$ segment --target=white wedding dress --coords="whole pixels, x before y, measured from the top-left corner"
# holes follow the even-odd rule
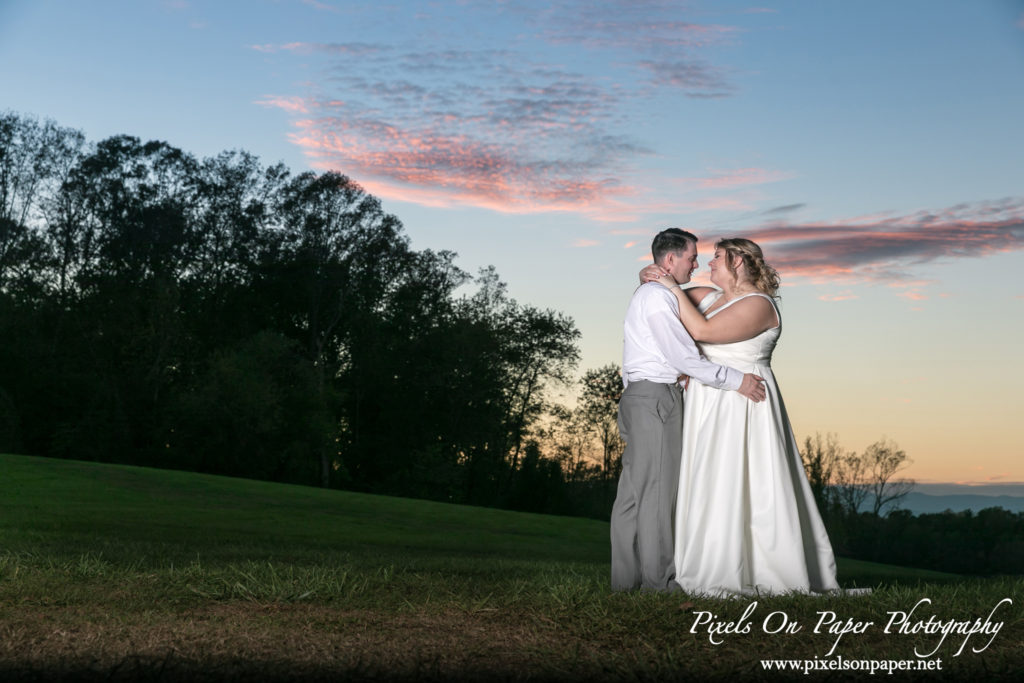
[[[778,326],[745,341],[723,344],[700,344],[708,360],[764,377],[767,399],[755,404],[735,391],[719,390],[691,380],[685,396],[683,445],[675,524],[675,558],[676,580],[687,593],[718,596],[776,594],[790,592],[824,592],[838,589],[833,551],[805,475],[795,438],[769,362],[781,331],[781,315]],[[698,307],[703,314],[721,295],[721,291],[708,294]],[[710,318],[744,297],[739,297],[711,313]],[[768,298],[779,315],[775,301],[763,294],[748,294]]]

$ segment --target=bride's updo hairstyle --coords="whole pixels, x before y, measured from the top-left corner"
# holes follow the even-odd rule
[[[736,277],[736,273],[732,266],[734,257],[740,257],[751,282],[758,290],[770,296],[775,297],[780,285],[780,279],[775,269],[766,263],[761,248],[754,242],[745,238],[727,238],[717,241],[714,249],[722,249],[726,254],[725,267]]]

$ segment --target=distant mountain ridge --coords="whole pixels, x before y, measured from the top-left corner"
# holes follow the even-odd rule
[[[925,483],[915,484],[910,492],[900,501],[899,508],[917,515],[939,513],[949,510],[955,512],[970,510],[975,513],[987,508],[999,507],[1014,513],[1024,512],[1024,483],[1016,482],[989,484]],[[861,512],[871,511],[872,496],[868,495],[860,507]],[[881,514],[887,514],[890,508],[886,506]]]
[[[921,492],[916,487],[901,501],[900,508],[908,510],[914,514],[922,514],[939,513],[949,510],[956,512],[970,510],[975,513],[985,508],[1000,507],[1012,512],[1024,512],[1024,496],[965,493],[937,495]]]
[[[1024,482],[1008,482],[974,483],[969,484],[961,483],[923,483],[919,482],[913,487],[915,492],[936,496],[941,495],[974,495],[988,497],[1001,496],[1024,497]]]

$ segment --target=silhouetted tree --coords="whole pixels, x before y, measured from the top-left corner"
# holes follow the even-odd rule
[[[904,451],[887,438],[869,445],[862,456],[867,463],[869,487],[873,497],[872,514],[878,516],[887,506],[893,510],[913,487],[914,481],[906,478],[894,479],[895,474],[911,464]]]
[[[618,424],[618,404],[623,391],[622,375],[620,367],[616,364],[609,364],[596,369],[587,370],[580,380],[581,395],[579,408],[587,425],[596,434],[600,447],[602,457],[601,466],[601,476],[608,502],[610,505],[612,493],[611,484],[616,480],[621,469],[621,456],[625,445],[619,433]]]
[[[838,487],[838,474],[843,465],[843,460],[850,455],[844,451],[838,442],[836,435],[829,433],[823,437],[820,433],[815,433],[814,437],[806,437],[801,455],[803,461],[804,469],[820,512],[824,516],[835,506],[840,506],[840,496]]]

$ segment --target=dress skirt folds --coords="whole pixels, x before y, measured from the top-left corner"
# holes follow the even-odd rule
[[[767,399],[756,404],[734,391],[718,390],[691,380],[685,397],[683,445],[675,520],[675,580],[688,593],[719,596],[831,591],[838,589],[834,554],[805,474],[798,448],[769,360],[781,331],[781,324],[748,340],[725,344],[701,344],[708,360],[764,377]],[[704,299],[699,306],[703,313],[722,293],[716,291]],[[713,312],[713,316],[744,297],[740,297]]]

